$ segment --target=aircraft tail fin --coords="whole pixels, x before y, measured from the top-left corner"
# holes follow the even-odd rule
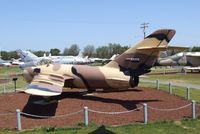
[[[115,54],[109,59],[112,60],[113,60],[117,58],[118,55],[119,57],[119,54]]]
[[[135,46],[130,48],[122,54],[120,55],[114,60],[105,65],[105,66],[110,67],[119,68],[121,72],[122,70],[124,73],[124,74],[132,76],[138,76],[143,74],[149,72],[151,67],[154,66],[155,63],[159,55],[159,52],[166,49],[169,42],[175,34],[175,30],[171,29],[161,29],[154,32],[148,36],[143,40],[135,45]]]
[[[79,51],[78,55],[76,56],[79,57],[83,57],[83,55],[82,51]]]
[[[38,59],[38,57],[29,51],[17,50],[16,51],[17,53],[20,57],[23,62],[28,62],[33,61],[37,59]]]

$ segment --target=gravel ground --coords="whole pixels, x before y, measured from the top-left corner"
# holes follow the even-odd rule
[[[117,112],[126,111],[138,108],[142,108],[133,112],[113,115],[109,114],[102,114],[91,112],[89,112],[89,121],[97,124],[112,125],[120,125],[132,123],[143,123],[143,108],[142,110],[143,103],[147,103],[147,105],[155,108],[164,109],[171,109],[181,107],[191,103],[190,101],[187,101],[183,98],[173,95],[171,95],[163,91],[158,91],[154,89],[144,88],[135,88],[133,89],[128,89],[124,91],[112,92],[104,92],[98,91],[90,95],[83,95],[83,91],[77,89],[71,90],[65,90],[62,95],[52,98],[54,101],[47,105],[42,105],[34,104],[35,101],[42,99],[41,97],[33,96],[23,93],[18,93],[0,94],[0,128],[9,128],[13,129],[16,128],[16,117],[15,112],[17,108],[26,113],[38,115],[43,116],[55,116],[64,115],[76,112],[82,110],[84,106],[88,106],[88,108],[93,110],[107,112]],[[25,129],[40,127],[54,127],[76,126],[81,123],[83,123],[83,111],[74,115],[43,119],[41,118],[35,118],[26,116],[22,116],[22,128]],[[150,122],[158,121],[163,120],[179,120],[183,118],[191,118],[191,105],[180,110],[172,111],[161,111],[155,110],[148,108],[148,118]],[[196,106],[196,110],[199,115],[200,112],[200,105]],[[6,113],[10,113],[7,115],[2,115]]]

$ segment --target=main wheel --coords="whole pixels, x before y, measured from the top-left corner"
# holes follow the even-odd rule
[[[139,82],[139,76],[132,77],[131,75],[129,82],[129,83],[131,87],[135,87],[138,86]]]

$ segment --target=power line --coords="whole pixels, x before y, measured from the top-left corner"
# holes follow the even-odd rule
[[[145,39],[146,35],[146,28],[148,28],[149,23],[142,23],[140,28],[144,29],[143,30],[144,36]]]

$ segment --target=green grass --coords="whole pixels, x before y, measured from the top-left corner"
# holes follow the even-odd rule
[[[172,86],[172,94],[183,97],[184,98],[186,98],[187,91],[186,88],[180,87]],[[200,90],[196,89],[190,89],[190,100],[194,100],[200,103]],[[139,83],[139,87],[142,87],[155,88],[156,91],[156,84],[153,83],[141,82]],[[169,88],[168,85],[166,85],[160,84],[159,89],[160,90],[164,91],[169,92]]]
[[[45,128],[41,128],[19,132],[12,130],[0,130],[0,134],[4,134],[4,133],[8,134],[10,133],[29,134],[47,134],[45,133],[54,134],[102,134],[150,134],[195,134],[199,134],[200,130],[200,119],[194,119],[196,120],[190,119],[185,119],[181,121],[164,121],[152,123],[146,124],[148,125],[140,124],[132,124],[123,126],[113,127],[112,126],[96,125],[92,123],[90,123],[88,127],[84,127],[66,128],[57,128],[53,127]]]
[[[18,66],[13,66],[15,67],[0,67],[0,74],[3,75],[7,75],[13,73],[21,73],[22,72]]]
[[[17,75],[22,73],[22,71],[18,68],[20,67],[15,66],[17,67],[0,67],[0,78],[3,79],[10,79],[10,82],[5,84],[5,88],[7,92],[15,90],[14,89],[14,82],[12,80],[13,77],[17,77],[18,78],[16,82],[17,89],[18,88],[24,88],[27,84],[22,76],[23,75]],[[2,92],[4,88],[4,84],[0,84],[0,92]]]
[[[157,68],[158,69],[153,69],[150,73],[146,75],[148,77],[143,77],[139,80],[148,80],[154,81],[159,80],[162,82],[182,83],[184,83],[195,84],[200,85],[200,73],[187,73],[186,75],[181,73],[180,74],[180,70],[167,68],[166,71],[167,72],[164,76],[163,73],[162,75],[163,69]],[[180,87],[172,86],[172,90],[173,94],[186,98],[186,88]],[[190,99],[193,100],[194,100],[200,103],[200,89],[190,89]],[[156,88],[156,84],[153,83],[149,83],[143,82],[140,81],[139,86],[142,87]],[[168,85],[166,85],[160,84],[160,90],[162,90],[168,92],[169,92],[169,88]],[[172,72],[174,73],[171,73]]]
[[[174,83],[172,82],[183,83],[198,84],[200,85],[200,73],[188,73],[185,75],[180,73],[168,74],[164,75],[162,74],[158,75],[154,75],[151,73],[145,76],[148,76],[144,78],[141,79],[154,80],[160,79],[158,80],[162,81],[168,81]]]

